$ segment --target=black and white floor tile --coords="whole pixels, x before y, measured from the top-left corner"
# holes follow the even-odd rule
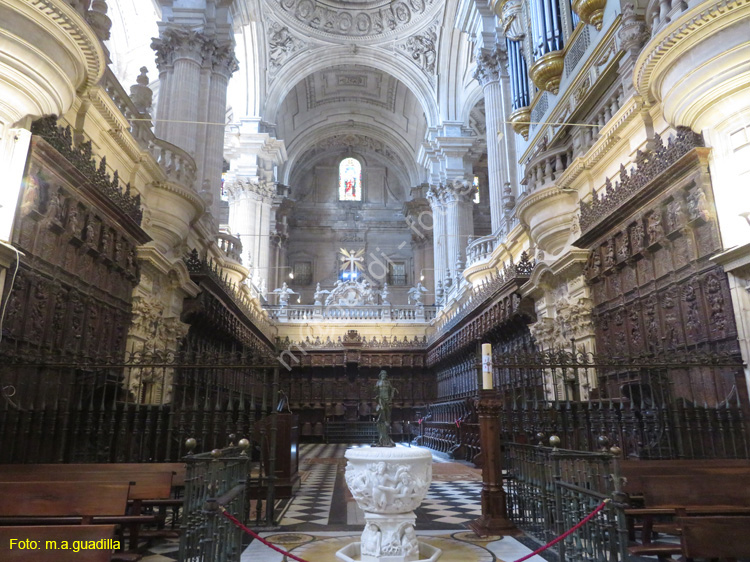
[[[481,516],[481,506],[480,497],[482,484],[478,482],[472,481],[454,481],[452,482],[433,482],[424,500],[416,511],[418,527],[421,523],[427,524],[430,528],[442,528],[447,529],[464,528],[465,524]]]

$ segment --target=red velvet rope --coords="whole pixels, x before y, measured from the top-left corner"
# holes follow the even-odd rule
[[[513,562],[523,562],[549,548],[579,529],[593,518],[598,513],[603,509],[610,500],[606,499],[600,504],[580,522],[558,537],[535,551]],[[299,562],[309,562],[286,551],[267,541],[243,524],[226,510],[223,506],[219,506],[223,515],[239,528],[272,549]]]
[[[597,506],[593,511],[577,524],[555,539],[531,553],[513,562],[523,562],[528,559],[551,547],[582,527],[584,525],[590,521],[597,513],[603,509],[610,500],[606,498],[602,503]]]
[[[220,507],[222,514],[243,531],[250,535],[272,549],[299,562],[309,562],[288,552],[267,541],[243,524],[237,519],[226,511],[225,507]]]

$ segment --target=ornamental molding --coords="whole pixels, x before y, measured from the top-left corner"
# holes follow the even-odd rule
[[[289,23],[303,31],[305,36],[311,36],[326,40],[346,38],[346,40],[365,41],[393,39],[423,21],[442,8],[442,3],[435,0],[397,0],[391,3],[371,2],[339,2],[335,0],[266,0],[270,12],[276,13]]]
[[[197,214],[196,217],[201,216],[206,210],[206,204],[203,199],[192,191],[187,189],[180,185],[170,181],[157,181],[150,184],[150,188],[155,189],[162,190],[180,197],[189,202],[194,208]]]
[[[285,25],[269,18],[266,21],[266,30],[268,50],[269,79],[272,80],[285,63],[296,55],[308,49],[308,43],[299,37]]]
[[[473,76],[480,84],[483,88],[491,83],[499,81],[503,69],[502,65],[507,58],[506,54],[497,44],[493,50],[483,49],[478,49],[476,56],[476,69]]]
[[[429,27],[418,34],[411,36],[405,41],[396,44],[396,49],[413,61],[428,78],[431,85],[435,88],[437,54],[438,32],[440,22],[436,19]]]
[[[685,51],[677,48],[678,43],[684,43],[690,38],[691,46],[713,31],[718,32],[732,21],[747,17],[750,10],[750,0],[721,0],[707,7],[704,1],[659,32],[646,46],[635,64],[634,73],[634,81],[639,93],[651,102],[657,99],[655,91],[652,97],[653,77],[659,67],[668,66],[670,61],[682,55]]]
[[[78,12],[65,2],[52,0],[23,0],[22,3],[35,10],[34,21],[49,21],[64,32],[74,43],[77,49],[83,56],[86,62],[86,88],[90,88],[100,81],[106,67],[106,59],[100,42],[93,30],[85,21]]]
[[[156,63],[160,72],[172,67],[176,60],[186,58],[192,60],[203,67],[207,67],[216,72],[228,78],[240,67],[234,55],[234,47],[232,43],[227,41],[221,41],[203,32],[182,26],[171,26],[161,30],[160,37],[152,39],[151,48],[156,52]]]
[[[371,151],[400,166],[407,173],[409,169],[400,154],[389,147],[388,143],[375,139],[367,135],[361,134],[340,133],[327,137],[316,139],[315,146],[305,151],[296,164],[297,167],[313,158],[319,154],[342,148],[352,148],[364,151]]]
[[[695,148],[704,146],[703,136],[687,128],[678,127],[676,137],[670,137],[665,145],[659,134],[654,137],[654,150],[646,152],[637,150],[633,166],[627,171],[624,164],[620,164],[619,180],[613,184],[608,177],[602,189],[593,191],[591,201],[580,201],[580,229],[585,233],[593,228],[664,172]]]

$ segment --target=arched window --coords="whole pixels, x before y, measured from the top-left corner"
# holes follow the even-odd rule
[[[361,164],[357,159],[349,157],[342,160],[339,166],[339,201],[362,201],[362,193]]]

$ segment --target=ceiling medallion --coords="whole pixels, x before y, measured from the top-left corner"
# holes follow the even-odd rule
[[[339,2],[335,0],[277,0],[283,12],[298,22],[324,34],[354,38],[362,38],[388,34],[395,32],[417,19],[433,4],[436,0],[397,0],[393,2],[383,1],[367,1]]]

